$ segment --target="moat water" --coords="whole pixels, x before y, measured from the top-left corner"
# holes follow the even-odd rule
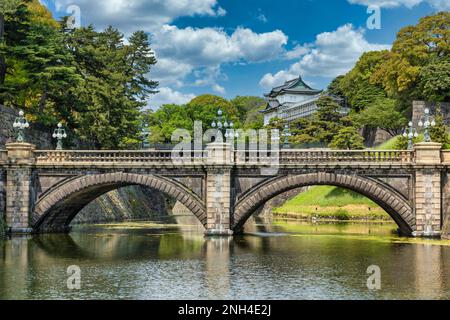
[[[397,228],[392,224],[341,224],[327,225],[280,221],[269,223],[252,223],[248,234],[230,239],[204,239],[202,227],[182,219],[178,224],[139,222],[84,226],[77,226],[70,235],[44,235],[0,240],[0,299],[450,299],[450,241],[418,240],[398,237],[393,231]],[[367,287],[369,266],[378,266],[380,270],[380,290],[372,290]],[[66,271],[72,265],[80,269],[80,289],[69,290],[66,282],[72,274]]]

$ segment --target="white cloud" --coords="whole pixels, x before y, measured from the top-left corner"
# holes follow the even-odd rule
[[[360,29],[356,29],[350,24],[346,24],[331,32],[325,32],[318,35],[314,43],[302,46],[309,50],[300,57],[299,61],[291,65],[287,70],[283,70],[273,74],[267,74],[262,77],[260,84],[263,88],[269,89],[299,75],[312,76],[328,78],[332,78],[349,71],[363,53],[369,51],[389,49],[389,45],[369,43],[364,36],[364,30]]]
[[[182,29],[175,26],[165,25],[152,34],[153,46],[158,55],[159,55],[187,63],[194,66],[207,66],[216,65],[222,63],[243,61],[246,62],[259,62],[273,59],[283,52],[283,48],[287,43],[288,38],[283,32],[278,30],[271,32],[258,34],[247,28],[238,28],[229,36],[223,29],[215,28],[195,28],[189,27]]]
[[[309,52],[309,48],[307,46],[297,45],[292,50],[288,51],[287,51],[285,55],[286,59],[291,60],[299,58]]]
[[[229,63],[254,63],[271,60],[282,56],[285,51],[284,47],[287,43],[288,37],[282,32],[278,30],[265,33],[256,33],[246,28],[238,28],[230,35],[222,29],[216,28],[178,28],[177,26],[165,25],[152,34],[152,45],[157,55],[164,58],[160,59],[152,76],[156,80],[168,85],[181,82],[191,73],[195,79],[193,85],[198,86],[209,86],[219,93],[225,93],[224,88],[216,83],[220,80],[226,80],[226,76],[221,71],[221,65]]]
[[[167,87],[158,88],[159,92],[152,96],[149,100],[148,106],[153,109],[159,108],[161,106],[165,104],[185,104],[195,98],[195,94],[185,94]]]
[[[218,0],[123,0],[55,0],[55,7],[60,12],[65,12],[68,5],[76,5],[80,7],[81,11],[81,16],[84,24],[89,24],[93,23],[97,28],[103,28],[112,24],[127,34],[135,30],[140,29],[146,31],[151,31],[164,24],[170,23],[179,17],[200,15],[207,16],[223,16],[227,13],[223,8],[218,6]]]
[[[393,8],[397,7],[404,6],[408,8],[411,8],[418,5],[422,3],[428,3],[432,7],[439,10],[446,10],[450,9],[450,0],[348,0],[349,3],[362,5],[369,6],[373,5],[385,8]]]
[[[280,85],[289,80],[296,78],[300,74],[295,74],[293,70],[282,70],[273,75],[273,74],[269,73],[264,75],[262,79],[260,81],[260,86],[266,89],[270,89],[276,86]]]

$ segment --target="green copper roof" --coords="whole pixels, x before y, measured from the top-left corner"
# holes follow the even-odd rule
[[[301,75],[297,78],[286,82],[285,83],[284,85],[273,88],[271,92],[270,93],[265,95],[265,96],[270,97],[275,97],[282,93],[286,92],[293,93],[311,95],[318,94],[322,92],[322,90],[318,90],[314,89],[309,86],[302,80]]]

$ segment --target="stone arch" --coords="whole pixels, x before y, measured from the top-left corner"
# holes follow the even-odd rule
[[[242,229],[245,223],[254,212],[259,207],[267,201],[278,195],[295,188],[314,185],[329,185],[347,188],[363,195],[372,200],[383,208],[393,219],[399,227],[401,232],[408,235],[412,234],[416,227],[415,217],[410,203],[401,195],[390,187],[370,178],[353,175],[319,172],[319,173],[296,175],[290,175],[276,178],[263,182],[242,196],[235,205],[232,225],[232,229],[236,232]]]
[[[87,175],[74,178],[55,186],[43,195],[37,202],[33,211],[32,220],[32,226],[34,231],[39,232],[63,232],[68,230],[70,223],[79,212],[89,203],[98,197],[108,192],[125,186],[138,185],[150,187],[171,196],[184,205],[195,215],[204,226],[206,226],[206,211],[204,203],[195,193],[176,181],[163,177],[155,175],[144,175],[119,172],[114,173]]]

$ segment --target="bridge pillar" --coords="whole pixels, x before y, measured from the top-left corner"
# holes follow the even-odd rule
[[[415,145],[415,160],[417,167],[415,175],[415,203],[416,229],[413,233],[413,236],[436,237],[441,235],[442,222],[441,218],[442,204],[442,177],[441,170],[438,168],[441,164],[441,151],[442,145],[438,143],[420,143]]]
[[[7,231],[12,234],[19,233],[30,233],[33,231],[30,227],[30,217],[31,205],[30,203],[32,191],[32,167],[35,161],[34,156],[35,145],[24,143],[11,143],[6,145],[7,152],[8,156],[6,194],[6,223]]]
[[[222,143],[212,143],[208,145],[206,150],[207,154],[206,169],[207,173],[206,184],[206,209],[207,217],[206,236],[231,236],[233,233],[230,228],[231,194],[231,170],[234,159],[230,144]]]

